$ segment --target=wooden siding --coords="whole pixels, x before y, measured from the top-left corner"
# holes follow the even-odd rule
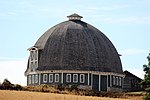
[[[108,75],[108,87],[110,87],[110,80],[111,82],[110,78],[111,79],[110,77],[112,76]]]
[[[127,71],[124,72],[126,76],[125,77],[123,83],[123,87],[124,91],[138,91],[143,90],[140,84],[142,80],[143,79],[141,79],[138,77]]]
[[[40,74],[41,75],[40,77],[40,81],[39,79],[39,74],[35,74],[30,75],[27,76],[27,85],[35,85],[33,86],[39,85],[39,83],[42,84],[57,85],[61,84],[68,85],[72,85],[74,84],[86,86],[88,85],[88,73],[64,73],[62,71],[62,73],[44,73]],[[117,85],[116,81],[116,78],[117,76],[119,80],[120,77],[122,82],[120,83],[123,83],[123,78],[118,76],[110,75],[109,75],[93,74],[89,73],[89,85],[90,87],[92,85],[92,89],[96,91],[106,91],[109,89],[106,89],[110,87],[111,90],[111,87],[115,89],[115,88],[117,89],[121,88],[120,89],[122,88],[122,84],[121,87],[119,83]],[[33,84],[32,80],[32,76],[34,75],[34,76],[38,75],[38,83],[36,83],[35,84],[35,80]],[[85,77],[85,82],[83,83],[80,82],[80,75],[83,74]],[[78,82],[73,82],[73,75],[76,74],[78,77]],[[69,74],[71,75],[71,81],[69,82],[66,81],[66,75]],[[55,82],[55,75],[58,74],[59,76],[59,82]],[[43,75],[47,75],[47,82],[45,82],[47,83],[43,82]],[[49,80],[49,76],[50,74],[53,75],[53,82],[50,82]],[[31,84],[29,84],[29,76],[31,76]],[[115,79],[115,84],[113,84],[114,79]],[[63,82],[62,84],[62,79],[63,77]],[[62,75],[62,74],[63,73],[63,76]],[[92,77],[93,75],[93,79]],[[115,78],[113,78],[114,76]],[[92,84],[91,83],[92,81]]]

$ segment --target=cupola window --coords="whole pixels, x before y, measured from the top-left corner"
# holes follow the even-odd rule
[[[38,49],[34,47],[33,47],[29,49],[30,53],[30,59],[29,57],[30,63],[29,62],[30,66],[29,64],[31,71],[35,71],[38,66]]]
[[[66,17],[70,18],[68,19],[71,20],[81,20],[82,17],[83,19],[83,17],[75,13]]]

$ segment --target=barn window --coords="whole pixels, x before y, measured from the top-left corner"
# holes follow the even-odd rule
[[[35,75],[35,83],[38,83],[38,75]]]
[[[85,81],[85,75],[84,74],[80,74],[80,83],[84,83]]]
[[[59,82],[59,74],[55,74],[55,82]]]
[[[49,74],[49,82],[53,82],[53,74]]]
[[[119,81],[118,82],[118,77],[116,77],[116,85],[118,85]]]
[[[67,74],[66,77],[66,82],[71,82],[71,74]]]
[[[32,75],[32,84],[34,84],[34,75]]]
[[[122,84],[122,81],[120,76],[119,81],[119,86],[123,85]]]
[[[28,84],[31,84],[31,76],[28,76]]]
[[[77,83],[78,81],[78,74],[73,74],[73,82]]]
[[[43,82],[46,83],[47,81],[47,74],[43,74]]]
[[[115,85],[115,76],[113,76],[113,85]]]
[[[35,70],[38,66],[38,49],[34,47],[33,46],[30,50],[30,58],[29,59],[30,63],[29,64],[31,71],[35,71]]]

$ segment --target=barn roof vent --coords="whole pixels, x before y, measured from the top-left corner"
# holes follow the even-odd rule
[[[82,17],[83,19],[83,17],[75,13],[66,17],[70,18],[68,19],[71,20],[81,20]]]

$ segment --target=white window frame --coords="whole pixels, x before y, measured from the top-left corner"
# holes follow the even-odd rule
[[[85,74],[80,74],[80,83],[84,83],[85,81]],[[81,78],[83,77],[83,82]]]
[[[116,79],[116,85],[119,85],[119,81],[117,76]]]
[[[38,75],[36,73],[35,78],[35,83],[38,83]]]
[[[71,74],[66,74],[66,82],[71,82]]]
[[[122,81],[120,76],[119,81],[120,79],[119,84],[119,86],[122,86]]]
[[[47,74],[43,74],[43,82],[46,83],[47,83]]]
[[[34,84],[34,79],[35,81],[34,75],[32,75],[32,84]]]
[[[30,63],[29,64],[31,71],[35,71],[35,70],[38,66],[38,49],[34,47],[29,50],[30,52],[30,61],[29,59]]]
[[[52,83],[53,81],[53,74],[49,74],[49,82]]]
[[[78,74],[73,74],[73,82],[76,83],[78,82]],[[76,75],[76,80],[75,78]]]
[[[113,85],[115,85],[116,81],[115,82],[116,79],[114,75],[113,78]]]
[[[28,78],[28,84],[31,84],[32,80],[31,82],[31,75],[29,75]]]
[[[55,82],[59,82],[59,74],[55,74]],[[58,79],[56,79],[56,76],[58,76]]]

